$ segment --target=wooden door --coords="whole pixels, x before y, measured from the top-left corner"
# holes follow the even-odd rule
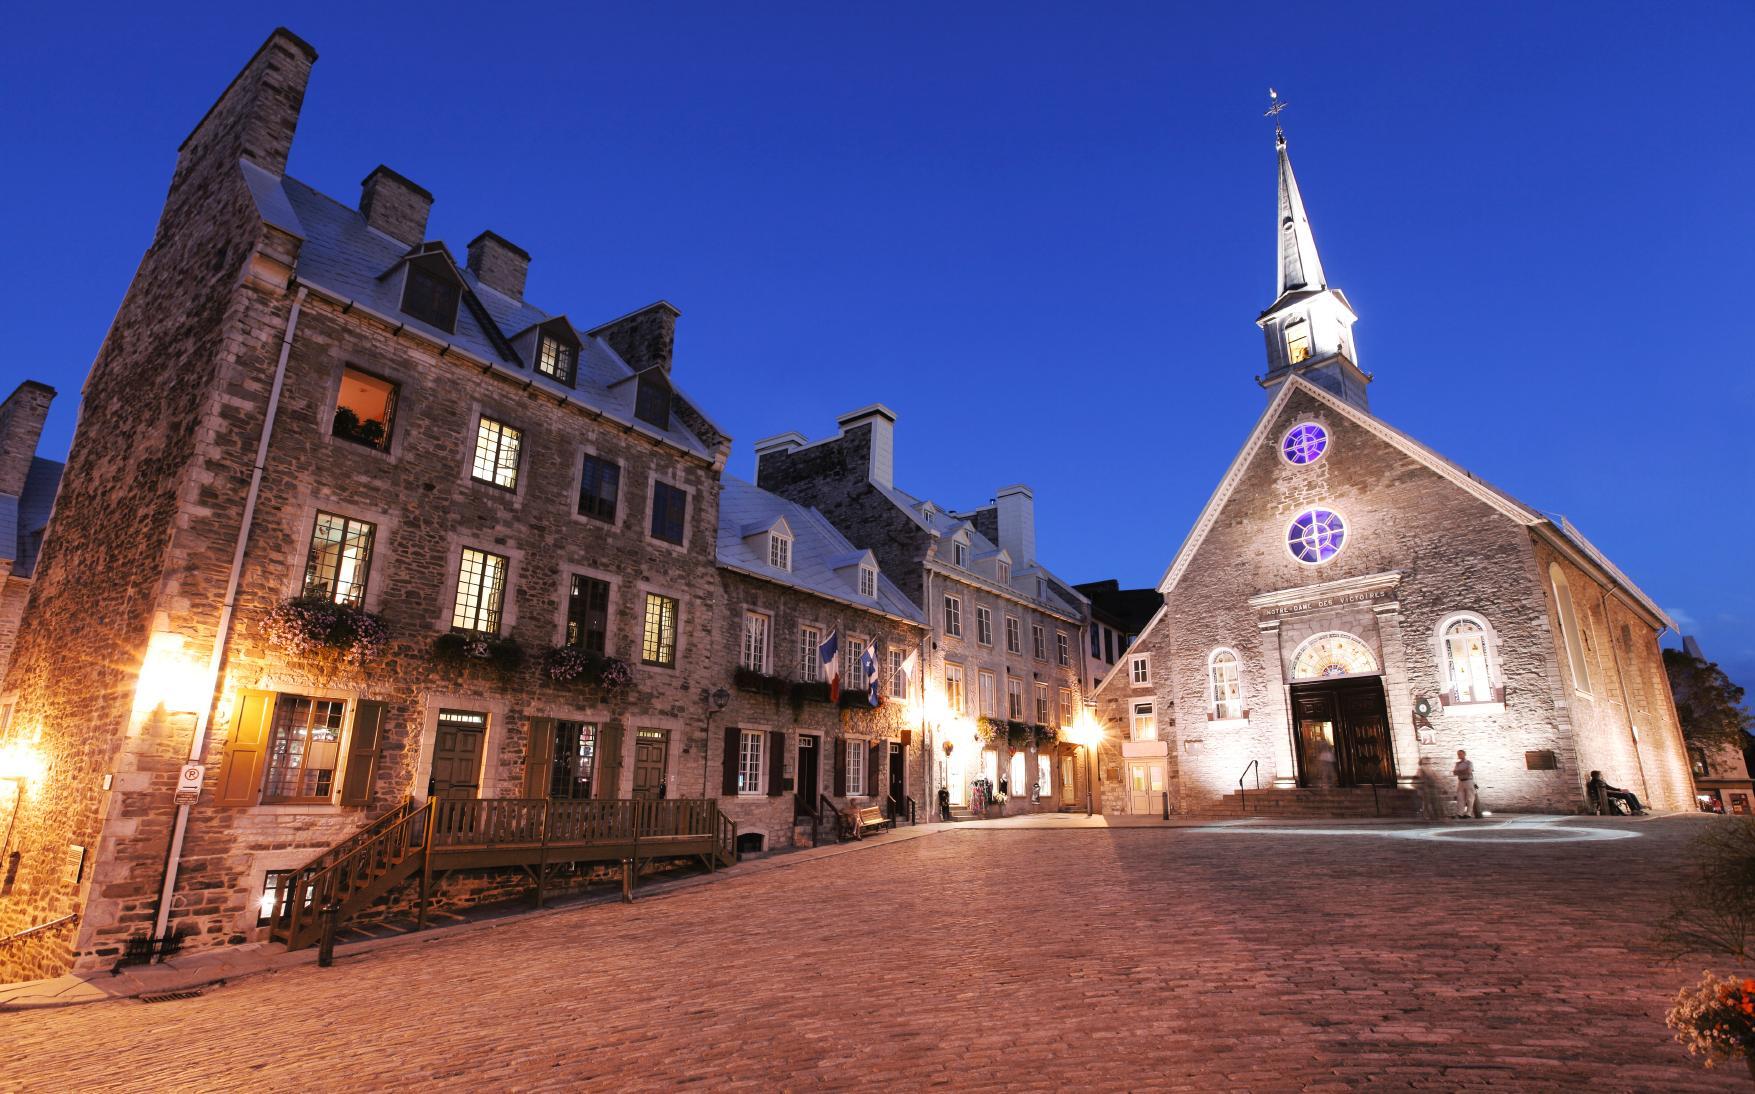
[[[820,793],[820,780],[819,740],[815,735],[800,734],[798,738],[796,793],[798,804],[797,815],[814,814]]]
[[[1328,689],[1305,690],[1295,689],[1293,696],[1295,747],[1298,770],[1298,785],[1307,789],[1337,786],[1338,774],[1336,744],[1337,713],[1334,693]]]
[[[665,781],[667,766],[669,732],[664,730],[640,729],[637,733],[634,772],[633,797],[637,799],[654,799],[659,797]]]
[[[1076,785],[1075,762],[1074,757],[1070,752],[1061,755],[1061,770],[1060,779],[1061,803],[1069,805],[1075,803],[1077,790]]]
[[[888,780],[888,796],[894,809],[899,810],[905,809],[903,802],[905,795],[905,774],[903,748],[900,743],[892,742],[888,744],[889,761]]]
[[[472,712],[441,711],[437,727],[429,788],[429,795],[442,798],[474,798],[479,796],[479,785],[486,726],[486,714]]]
[[[1393,761],[1385,701],[1381,685],[1374,679],[1366,683],[1337,691],[1341,728],[1338,751],[1343,785],[1390,785],[1394,783]]]
[[[1128,813],[1142,815],[1151,812],[1151,764],[1146,762],[1130,761],[1128,765]]]

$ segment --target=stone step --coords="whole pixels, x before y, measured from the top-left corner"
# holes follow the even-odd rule
[[[1415,816],[1420,812],[1421,799],[1417,791],[1400,788],[1378,788],[1374,794],[1370,787],[1360,788],[1316,788],[1308,789],[1268,788],[1224,795],[1215,811],[1217,815],[1259,814],[1285,816],[1332,817]]]

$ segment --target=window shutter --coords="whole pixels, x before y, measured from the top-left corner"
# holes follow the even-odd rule
[[[881,787],[878,778],[882,745],[875,741],[870,744],[866,772],[866,794],[876,797],[887,797],[887,787]]]
[[[835,742],[834,779],[834,796],[839,797],[845,797],[847,792],[847,750],[849,743],[844,738]]]
[[[722,794],[726,796],[736,796],[739,790],[738,782],[741,740],[741,730],[736,727],[727,727],[725,731],[723,766]]]
[[[548,798],[551,793],[555,720],[551,718],[535,717],[528,719],[529,733],[523,797],[533,799]]]
[[[597,797],[601,799],[615,799],[619,797],[620,772],[626,727],[621,721],[610,721],[603,724],[599,741],[597,759],[599,778]]]
[[[248,806],[256,803],[263,778],[264,764],[276,697],[274,693],[244,690],[240,692],[236,703],[231,731],[224,749],[215,804],[225,806]]]
[[[383,726],[387,704],[381,701],[359,700],[355,705],[352,735],[340,802],[342,806],[368,805],[371,800],[375,771],[383,737]]]
[[[768,731],[768,755],[769,763],[767,795],[771,797],[780,796],[783,792],[784,777],[783,773],[786,742],[785,733],[781,731]]]

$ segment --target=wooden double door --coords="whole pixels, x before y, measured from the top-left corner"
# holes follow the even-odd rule
[[[1394,761],[1384,693],[1380,677],[1373,676],[1293,684],[1291,692],[1299,786],[1307,788],[1342,787],[1395,784]]]

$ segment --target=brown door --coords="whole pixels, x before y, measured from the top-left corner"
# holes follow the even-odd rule
[[[474,798],[479,796],[479,785],[487,716],[478,712],[441,710],[438,720],[429,788],[430,796],[445,798]]]
[[[1374,678],[1368,683],[1343,689],[1338,694],[1342,729],[1339,754],[1343,783],[1347,785],[1388,785],[1394,782],[1392,755],[1384,696],[1380,683]]]
[[[1322,788],[1336,785],[1338,777],[1336,747],[1337,716],[1335,698],[1331,690],[1321,689],[1307,691],[1295,687],[1293,698],[1295,742],[1297,753],[1299,787]]]
[[[819,795],[819,756],[818,737],[801,733],[798,738],[796,793],[797,807],[794,815],[801,816],[814,815]]]
[[[635,759],[633,797],[637,799],[654,799],[664,796],[669,734],[666,730],[642,729],[637,731]]]
[[[1380,678],[1370,677],[1315,684],[1294,684],[1292,692],[1299,785],[1307,788],[1388,785],[1394,782],[1393,761],[1384,696]]]

